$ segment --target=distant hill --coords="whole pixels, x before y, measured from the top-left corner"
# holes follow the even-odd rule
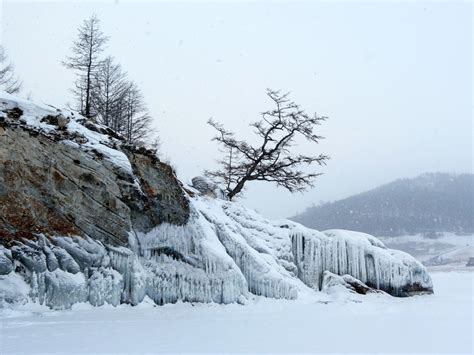
[[[401,179],[374,189],[348,198],[314,207],[309,208],[301,214],[290,218],[308,227],[323,230],[335,228],[360,231],[381,236],[392,236],[419,233],[450,232],[459,233],[474,233],[474,174],[463,174],[457,175],[442,173],[427,173],[412,179]]]

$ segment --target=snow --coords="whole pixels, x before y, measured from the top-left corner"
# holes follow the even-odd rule
[[[339,275],[348,274],[360,280],[369,286],[382,289],[397,295],[408,295],[412,292],[403,289],[418,285],[425,289],[431,289],[431,280],[424,267],[416,260],[406,253],[388,249],[375,237],[362,233],[340,230],[320,232],[306,228],[299,224],[287,220],[275,221],[266,220],[256,213],[235,202],[200,198],[192,201],[206,219],[214,224],[218,238],[244,274],[252,293],[277,298],[295,298],[295,292],[304,292],[300,279],[306,285],[316,290],[320,290],[323,272],[327,270]],[[258,289],[262,285],[268,285],[264,290]]]
[[[6,275],[0,275],[0,310],[4,306],[8,306],[4,303],[11,303],[16,302],[20,304],[26,303],[28,300],[28,295],[30,288],[28,284],[17,274],[13,273],[10,273]]]
[[[132,167],[126,155],[119,150],[111,147],[118,145],[119,141],[104,134],[98,133],[87,128],[80,122],[86,119],[79,114],[69,110],[56,108],[50,105],[32,102],[7,93],[0,90],[0,108],[3,110],[18,107],[22,109],[23,113],[20,119],[25,121],[27,126],[31,127],[46,133],[56,131],[56,126],[41,121],[41,119],[49,115],[56,116],[61,114],[69,119],[66,129],[68,133],[78,135],[83,137],[87,140],[80,144],[69,140],[62,141],[62,144],[66,144],[76,146],[86,152],[94,150],[102,154],[104,158],[111,163],[117,168],[127,174],[132,175]],[[98,124],[94,124],[98,127],[106,128]]]
[[[472,274],[437,274],[440,292],[432,296],[398,299],[381,292],[363,296],[349,291],[344,285],[349,283],[377,288],[398,296],[406,296],[431,289],[432,281],[425,267],[405,252],[388,249],[379,239],[366,234],[343,230],[317,231],[287,220],[271,221],[238,203],[212,198],[205,192],[190,198],[190,220],[184,225],[160,224],[147,233],[130,233],[130,248],[105,245],[89,237],[65,236],[18,241],[10,250],[0,247],[0,353],[56,352],[63,353],[75,350],[82,352],[233,351],[322,351],[363,352],[407,349],[413,351],[467,349],[465,332],[472,331],[472,304],[465,300],[472,298]],[[19,106],[24,111],[19,120],[22,125],[49,134],[60,134],[56,126],[41,121],[46,116],[60,114],[67,118],[67,135],[61,135],[62,143],[81,149],[87,154],[97,151],[115,167],[133,177],[131,165],[126,155],[117,148],[121,144],[116,139],[84,127],[83,117],[45,105],[32,103],[0,92],[0,107],[7,110]],[[401,331],[407,333],[396,344],[392,338]],[[332,282],[324,282],[324,275],[332,275]],[[83,137],[78,141],[69,140],[73,135]],[[455,324],[462,328],[454,334]],[[438,348],[432,347],[432,335]],[[170,303],[175,305],[155,306]]]
[[[195,353],[228,352],[353,353],[455,353],[473,354],[473,311],[472,304],[474,273],[457,272],[453,273],[433,273],[435,295],[395,298],[380,294],[341,296],[324,300],[319,298],[291,300],[278,300],[255,296],[244,306],[233,304],[229,305],[180,303],[156,307],[147,299],[136,308],[128,305],[95,307],[85,304],[78,304],[68,311],[54,311],[30,303],[14,310],[4,309],[0,311],[0,353],[125,353],[191,352]]]
[[[474,258],[474,235],[458,235],[451,233],[442,233],[435,238],[424,237],[422,234],[393,237],[382,237],[380,238],[385,244],[391,248],[402,250],[407,252],[415,257],[431,270],[465,270],[472,269],[472,267],[466,267],[469,258]]]
[[[191,205],[191,221],[182,227],[165,223],[158,226],[148,233],[137,233],[144,267],[148,274],[147,283],[147,294],[159,304],[173,302],[180,300],[227,303],[237,302],[247,294],[247,285],[243,275],[217,239],[213,226]]]
[[[129,303],[136,306],[147,297],[157,304],[174,303],[178,301],[228,303],[246,303],[251,294],[279,299],[312,298],[315,292],[321,290],[324,272],[328,271],[337,275],[350,275],[370,287],[380,289],[397,296],[406,296],[431,290],[432,282],[425,268],[407,253],[388,249],[376,238],[366,234],[342,230],[318,231],[309,229],[288,220],[270,221],[238,203],[216,198],[218,188],[200,179],[192,179],[203,191],[189,198],[190,220],[184,225],[160,224],[146,233],[130,233],[130,249],[104,245],[90,237],[64,236],[41,237],[37,240],[18,241],[11,249],[14,254],[1,250],[0,270],[2,274],[16,273],[28,284],[27,299],[57,309],[71,308],[75,303],[88,302],[94,305]],[[117,147],[121,141],[96,131],[107,132],[106,128],[86,121],[83,117],[45,105],[32,103],[0,92],[0,106],[7,114],[10,124],[16,124],[57,137],[62,143],[76,146],[87,154],[98,152],[108,161],[134,178],[129,160]],[[12,303],[11,291],[23,295],[24,288],[13,282],[13,291],[0,288],[0,300]],[[24,111],[17,120],[14,113],[7,111],[18,106]],[[139,190],[138,179],[134,179]]]
[[[47,239],[41,236],[37,241],[29,240],[12,247],[14,263],[18,268],[5,267],[4,272],[17,274],[28,284],[29,290],[26,294],[15,283],[8,292],[0,287],[0,299],[8,303],[15,303],[10,293],[17,292],[20,299],[44,304],[54,309],[66,309],[79,302],[89,302],[94,305],[129,303],[137,306],[146,296],[159,305],[181,301],[210,303],[246,303],[251,294],[279,299],[302,299],[314,297],[316,291],[321,291],[325,272],[354,277],[369,287],[383,290],[395,296],[407,296],[432,290],[432,282],[425,268],[416,260],[404,252],[387,249],[382,242],[367,234],[341,230],[317,232],[290,221],[270,221],[237,203],[206,197],[190,198],[190,219],[184,226],[162,223],[147,233],[135,232],[133,249],[105,245],[88,237],[70,237],[58,236]],[[2,250],[4,265],[11,263],[8,255]]]

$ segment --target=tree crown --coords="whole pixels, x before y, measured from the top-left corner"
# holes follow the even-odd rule
[[[233,132],[226,130],[224,126],[212,119],[207,122],[219,133],[212,139],[219,143],[223,149],[224,158],[219,161],[220,169],[215,171],[206,171],[206,175],[225,184],[227,195],[230,199],[242,191],[245,184],[250,181],[264,181],[273,182],[291,192],[304,191],[309,187],[313,186],[315,178],[322,173],[307,173],[301,168],[306,165],[325,165],[329,157],[323,154],[312,156],[301,154],[293,154],[292,148],[298,135],[313,143],[317,143],[324,138],[314,132],[315,127],[321,124],[328,117],[307,114],[301,107],[288,98],[289,94],[282,94],[278,91],[267,89],[266,93],[276,107],[261,114],[261,119],[250,124],[261,143],[252,145],[243,140],[238,140]]]

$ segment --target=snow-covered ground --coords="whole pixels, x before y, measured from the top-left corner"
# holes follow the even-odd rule
[[[20,310],[2,310],[0,314],[0,353],[141,353],[172,352],[285,352],[404,353],[458,353],[473,354],[473,289],[474,273],[466,272],[439,273],[432,273],[435,295],[395,298],[384,295],[350,296],[341,293],[332,297],[329,303],[322,302],[323,298],[307,298],[303,300],[279,300],[257,297],[247,305],[189,304],[182,303],[155,307],[150,303],[143,303],[136,307],[127,306],[94,308],[86,305],[77,305],[70,311],[54,311],[29,305]]]
[[[378,237],[387,247],[404,251],[415,257],[432,271],[474,270],[474,267],[466,267],[469,258],[474,258],[474,235],[457,235],[450,233],[444,233],[436,238],[428,238],[421,235],[416,235],[392,237]]]

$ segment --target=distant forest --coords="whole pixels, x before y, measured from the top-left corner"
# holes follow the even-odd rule
[[[412,179],[401,179],[366,192],[341,200],[309,208],[301,214],[290,218],[308,227],[323,230],[336,228],[355,230],[381,236],[394,236],[421,233],[431,236],[435,236],[437,232],[452,232],[460,234],[474,233],[474,174],[463,174],[457,175],[442,173],[428,173]]]

